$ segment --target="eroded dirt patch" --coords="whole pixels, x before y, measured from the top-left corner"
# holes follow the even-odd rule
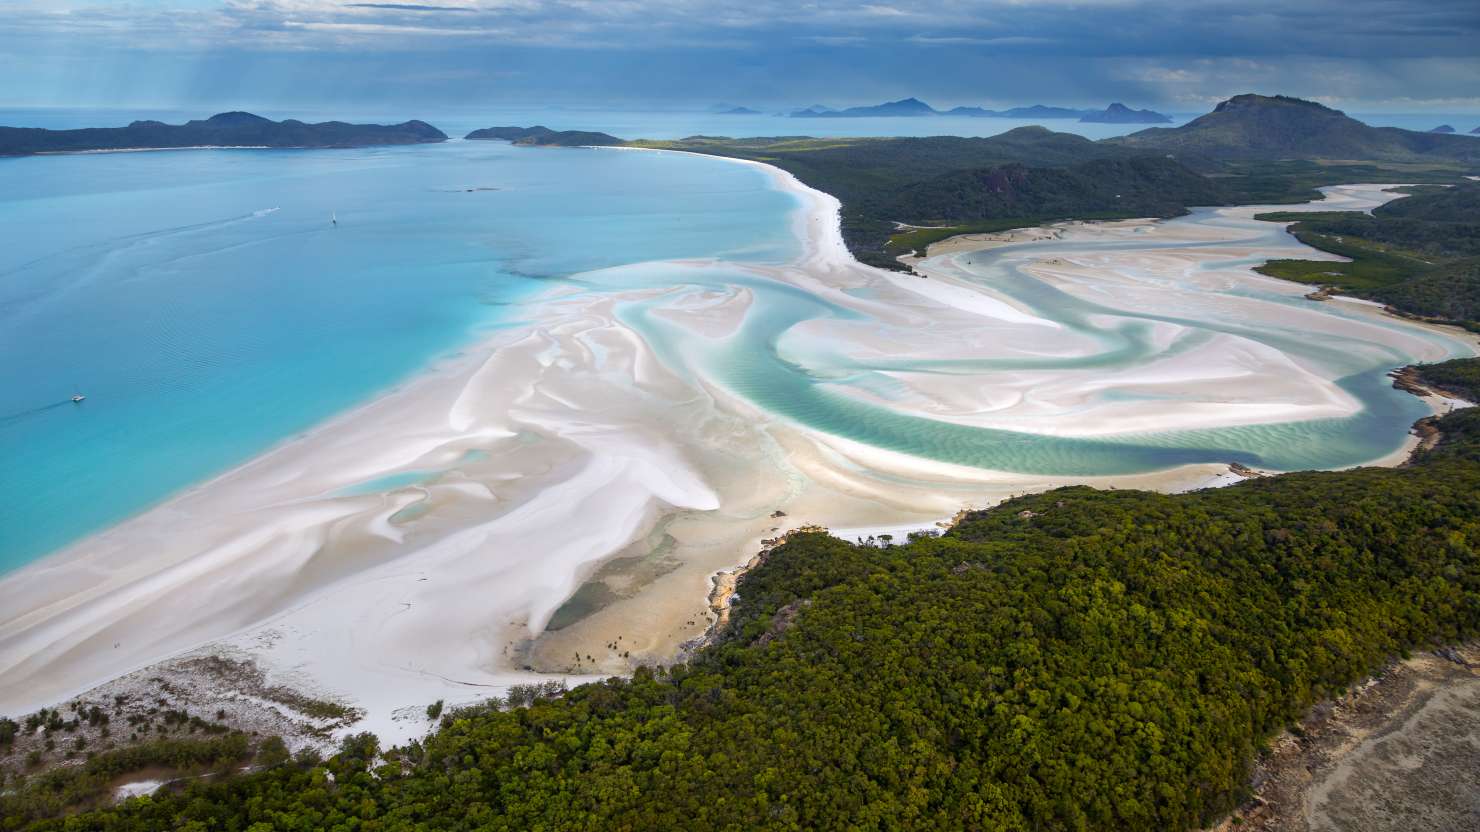
[[[1252,780],[1255,798],[1217,828],[1217,832],[1252,829],[1264,832],[1400,832],[1480,830],[1480,644],[1422,654],[1387,667],[1384,672],[1355,686],[1345,697],[1317,705],[1297,729],[1279,736],[1257,765]]]

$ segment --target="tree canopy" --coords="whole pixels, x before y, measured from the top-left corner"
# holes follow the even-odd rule
[[[1180,495],[1067,487],[968,515],[949,533],[880,548],[813,533],[794,533],[742,579],[732,621],[720,640],[686,664],[578,687],[558,699],[534,692],[513,708],[457,708],[425,743],[380,754],[369,737],[353,739],[331,760],[284,764],[250,775],[201,779],[181,790],[65,818],[28,817],[11,797],[0,802],[6,826],[53,830],[263,830],[1038,829],[1188,829],[1207,823],[1240,801],[1251,761],[1265,740],[1308,708],[1407,650],[1474,636],[1480,626],[1480,465],[1473,417],[1462,411],[1439,423],[1449,440],[1411,468],[1292,474]]]

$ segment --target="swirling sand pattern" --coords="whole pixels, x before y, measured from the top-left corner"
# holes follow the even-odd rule
[[[1201,213],[1183,220],[1070,227],[1036,243],[930,258],[923,278],[862,268],[839,241],[836,202],[771,169],[675,155],[531,151],[541,166],[579,157],[584,169],[660,170],[706,206],[687,214],[656,205],[645,221],[674,231],[656,260],[597,221],[615,204],[588,206],[596,256],[571,239],[500,262],[498,274],[541,283],[537,295],[489,293],[472,244],[441,253],[464,303],[497,303],[497,329],[483,314],[451,315],[457,334],[484,338],[391,391],[243,465],[0,579],[0,711],[23,711],[182,651],[228,649],[305,683],[352,699],[370,715],[359,725],[395,742],[425,727],[392,717],[415,703],[463,701],[541,674],[608,674],[671,658],[701,616],[710,575],[744,560],[785,522],[850,527],[931,521],[1011,493],[1072,482],[1172,489],[1227,482],[1229,461],[1277,468],[1332,467],[1394,456],[1422,405],[1383,383],[1386,368],[1471,351],[1468,342],[1349,304],[1304,302],[1298,288],[1250,275],[1246,263],[1301,250],[1278,230],[1248,221],[1249,209]],[[601,565],[617,556],[646,565],[614,601],[546,630],[555,613]],[[450,147],[347,156],[360,175],[403,184],[408,157],[511,164],[525,157]],[[427,235],[413,249],[482,227],[444,212],[432,226],[377,225],[376,236]],[[366,263],[372,286],[411,314],[410,271]],[[771,223],[735,215],[738,204],[781,206]],[[1361,208],[1386,197],[1358,188],[1331,199]],[[228,229],[295,220],[289,208]],[[704,188],[717,166],[730,172],[721,191]],[[343,290],[311,283],[293,297]],[[604,647],[621,633],[623,653]],[[681,235],[684,222],[709,230]]]

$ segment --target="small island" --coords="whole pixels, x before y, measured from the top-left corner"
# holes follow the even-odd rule
[[[335,121],[312,124],[292,119],[275,121],[246,112],[229,112],[179,125],[172,125],[157,121],[135,121],[125,127],[58,130],[39,128],[0,127],[0,157],[56,153],[154,149],[210,148],[339,148],[443,142],[448,136],[426,122],[414,120],[395,125],[353,124]]]
[[[841,110],[819,110],[815,108],[794,113],[792,117],[831,118],[888,117],[908,117],[931,116],[940,114],[934,108],[919,99],[913,97],[877,105],[852,107]]]
[[[1082,123],[1137,124],[1158,124],[1169,123],[1173,120],[1166,115],[1148,109],[1136,110],[1128,107],[1121,103],[1117,102],[1109,105],[1104,111],[1088,113],[1078,119]]]
[[[1442,124],[1428,131],[1431,133],[1448,134],[1456,133],[1456,129],[1452,126],[1447,124]]]
[[[1080,110],[1042,105],[1033,105],[1026,107],[1017,107],[1000,111],[974,106],[959,106],[943,113],[946,115],[961,116],[977,118],[1002,118],[1034,120],[1076,119],[1095,111]]]
[[[1134,110],[1120,103],[1113,103],[1104,110],[1079,109],[1039,104],[996,110],[975,106],[958,106],[945,111],[939,110],[915,97],[871,106],[860,106],[837,110],[818,105],[791,112],[790,117],[807,118],[908,117],[943,115],[976,118],[1001,118],[1023,120],[1076,120],[1086,123],[1169,124],[1173,119],[1152,110]]]
[[[524,146],[545,146],[568,147],[593,146],[610,146],[624,144],[623,140],[605,133],[589,131],[556,131],[542,126],[524,127],[505,126],[486,128],[472,131],[465,138],[469,140],[502,140]]]

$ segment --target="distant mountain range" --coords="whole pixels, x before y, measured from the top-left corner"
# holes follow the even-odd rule
[[[1290,159],[1319,160],[1363,160],[1397,162],[1443,159],[1469,164],[1480,164],[1480,143],[1466,137],[1385,127],[1373,127],[1320,104],[1291,97],[1242,94],[1221,103],[1212,112],[1176,128],[1153,128],[1104,141],[1127,148],[1173,154],[1187,162],[1264,161]]]
[[[445,141],[448,137],[432,125],[415,120],[396,125],[352,124],[337,121],[311,124],[291,119],[277,122],[245,112],[227,112],[202,120],[193,120],[183,125],[171,125],[156,121],[136,121],[125,127],[58,130],[31,128],[0,127],[0,155],[27,155],[45,153],[154,148],[221,147],[319,148],[414,144]]]
[[[471,140],[506,140],[518,145],[531,146],[557,146],[566,147],[589,146],[607,146],[623,144],[623,140],[605,133],[588,131],[557,131],[541,126],[527,127],[492,127],[473,131],[464,138]]]
[[[790,117],[803,118],[919,117],[941,115],[1028,120],[1076,120],[1087,123],[1142,123],[1146,124],[1171,123],[1171,118],[1151,110],[1133,110],[1118,102],[1112,104],[1104,110],[1077,109],[1040,105],[999,110],[992,110],[979,107],[962,106],[946,111],[938,110],[914,97],[876,105],[854,107],[838,110],[816,105],[789,113]]]

